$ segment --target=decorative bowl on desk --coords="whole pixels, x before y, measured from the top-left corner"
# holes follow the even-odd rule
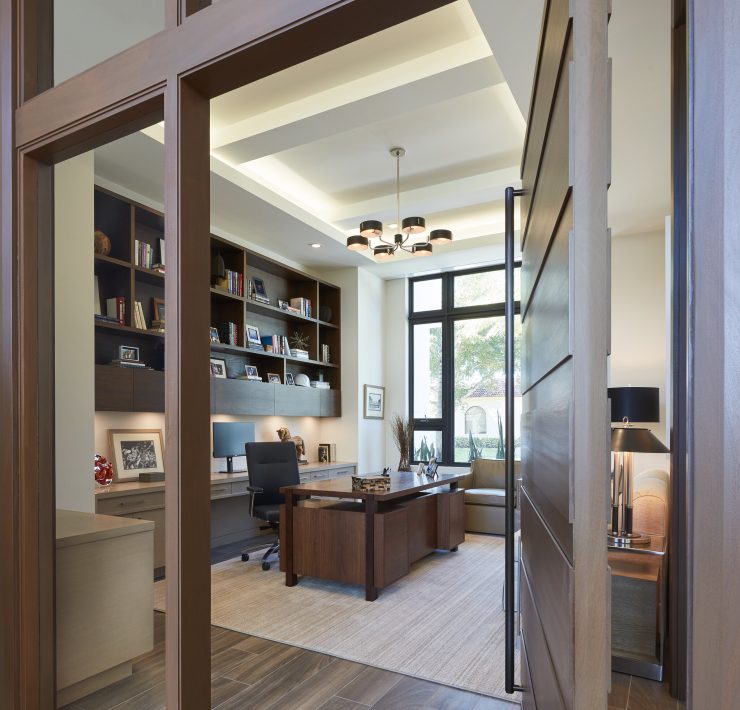
[[[379,475],[360,475],[358,476],[352,476],[352,490],[370,492],[386,492],[390,490],[390,477]]]

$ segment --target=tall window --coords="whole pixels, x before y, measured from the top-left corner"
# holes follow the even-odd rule
[[[414,424],[413,461],[425,461],[432,457],[444,465],[464,465],[477,458],[504,458],[505,390],[505,273],[502,265],[483,269],[453,272],[410,279],[410,358],[410,409]],[[521,410],[520,367],[519,267],[515,271],[515,456],[519,459],[520,437],[519,421]]]

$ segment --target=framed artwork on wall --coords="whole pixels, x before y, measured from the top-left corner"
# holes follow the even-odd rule
[[[108,430],[110,448],[114,462],[114,481],[118,482],[138,480],[140,473],[163,473],[164,469],[162,429],[134,429],[132,430]]]
[[[385,394],[385,387],[381,386],[367,385],[364,385],[364,418],[369,419],[384,419]]]

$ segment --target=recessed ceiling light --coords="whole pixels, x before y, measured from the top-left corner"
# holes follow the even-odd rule
[[[320,248],[322,245],[319,243],[315,242],[313,243],[309,243],[309,246],[316,249]]]
[[[391,223],[393,224],[389,224],[388,227],[390,229],[395,229],[399,226],[395,223]]]

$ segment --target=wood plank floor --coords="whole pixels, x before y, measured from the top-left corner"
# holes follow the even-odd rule
[[[282,708],[293,710],[368,710],[454,709],[465,710],[514,710],[518,705],[321,654],[212,626],[211,641],[212,665],[212,707],[221,710],[258,708],[262,710]],[[133,675],[67,706],[66,710],[154,710],[165,708],[164,663],[164,614],[154,611],[155,645],[153,650],[135,660]]]
[[[685,704],[670,696],[667,682],[660,683],[641,678],[612,672],[612,690],[608,700],[608,710],[684,710]]]

